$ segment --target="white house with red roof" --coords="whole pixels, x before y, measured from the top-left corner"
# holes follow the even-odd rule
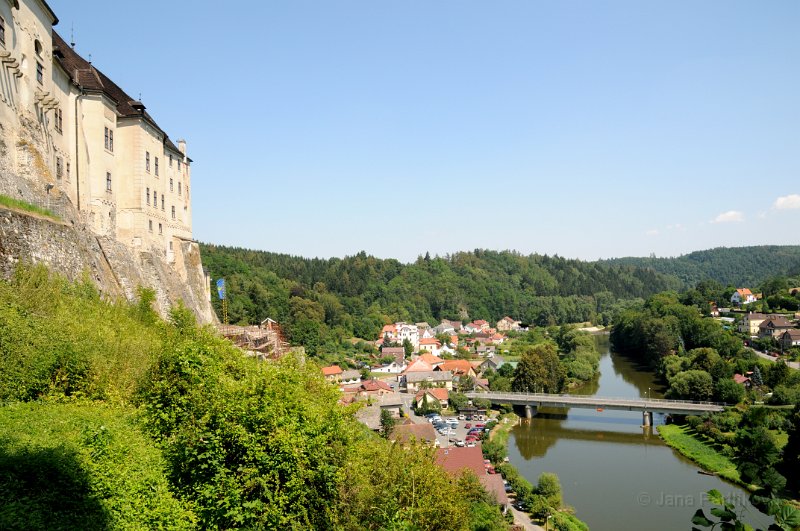
[[[338,365],[334,365],[321,368],[322,373],[326,380],[333,382],[340,381],[343,371]]]
[[[441,352],[442,347],[441,342],[434,338],[423,338],[419,340],[419,352],[427,351],[428,352],[435,356],[439,356]]]
[[[731,298],[731,303],[737,305],[749,304],[756,301],[757,297],[752,293],[750,289],[746,288],[738,288],[733,294]]]

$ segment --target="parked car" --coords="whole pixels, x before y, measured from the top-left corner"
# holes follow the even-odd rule
[[[472,428],[472,424],[470,423],[466,423],[464,427],[467,429],[471,429]]]
[[[455,445],[458,447],[465,447],[466,444],[464,440],[456,440]]]
[[[458,420],[465,420],[465,415],[461,414],[459,415],[458,416]]]
[[[471,448],[476,447],[476,445],[475,441],[471,441],[466,443],[466,447]]]

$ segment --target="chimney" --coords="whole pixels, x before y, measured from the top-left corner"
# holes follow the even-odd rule
[[[186,154],[186,142],[184,139],[180,139],[177,143],[178,143],[178,147],[180,152],[185,156]]]

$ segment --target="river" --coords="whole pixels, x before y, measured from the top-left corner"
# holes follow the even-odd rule
[[[560,479],[565,503],[575,508],[576,515],[588,524],[592,531],[645,530],[687,530],[691,528],[691,519],[697,508],[703,508],[708,516],[710,507],[703,494],[711,489],[717,489],[744,511],[743,520],[755,526],[766,528],[772,519],[757,511],[747,500],[747,492],[716,477],[698,474],[698,467],[664,444],[655,432],[642,427],[642,414],[638,412],[544,408],[530,421],[523,421],[511,431],[508,454],[511,462],[534,486],[541,472],[556,472]],[[609,350],[608,336],[597,336],[602,355],[600,363],[600,378],[570,393],[614,397],[661,397],[663,392],[652,373],[637,367],[632,361]],[[664,424],[664,415],[654,414],[654,425]]]

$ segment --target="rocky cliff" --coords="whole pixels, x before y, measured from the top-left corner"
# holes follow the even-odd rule
[[[200,323],[216,322],[216,318],[209,301],[209,282],[202,269],[199,248],[195,242],[182,242],[179,252],[183,259],[168,265],[163,258],[149,252],[137,252],[110,238],[97,236],[80,223],[55,220],[48,217],[0,207],[0,276],[9,277],[19,263],[43,264],[73,280],[88,275],[96,284],[104,296],[135,301],[139,286],[152,288],[156,294],[156,311],[165,316],[170,307],[180,300],[194,312]]]

